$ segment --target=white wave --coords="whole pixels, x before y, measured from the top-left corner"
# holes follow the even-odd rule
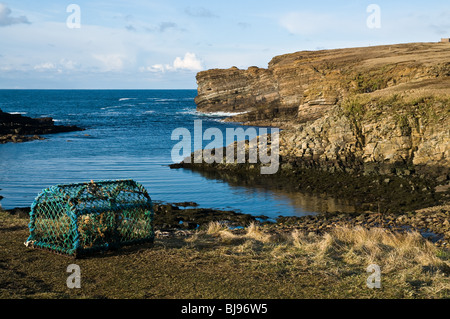
[[[210,118],[209,120],[213,122],[225,123],[225,120],[223,118],[219,118],[211,117]]]
[[[105,107],[101,108],[101,110],[105,110],[112,109],[120,108],[122,106],[108,106],[110,107]]]
[[[217,117],[230,117],[239,115],[248,113],[248,111],[244,111],[246,112],[200,112],[198,113],[202,114],[206,116]]]
[[[152,114],[156,112],[157,111],[151,110],[146,111],[142,112],[142,114]]]
[[[178,113],[182,114],[195,115],[200,116],[204,116],[213,118],[218,117],[222,118],[226,117],[230,117],[248,113],[248,111],[242,112],[202,112],[198,111],[195,109],[186,109],[183,111]]]
[[[183,111],[179,112],[177,112],[177,114],[181,114],[194,115],[200,115],[200,113],[194,109],[184,109]]]
[[[192,101],[196,98],[187,97],[189,98],[165,98],[151,97],[146,99],[149,100],[157,102],[163,102],[180,101]]]
[[[23,115],[28,113],[26,112],[8,112],[9,114],[18,115]]]
[[[120,98],[119,101],[124,101],[136,99],[137,98]]]
[[[178,101],[181,99],[175,99],[165,98],[167,99],[162,98],[158,98],[153,100],[156,102],[169,102]]]
[[[125,112],[109,111],[107,112],[98,114],[98,116],[106,117],[109,116],[117,116],[125,114],[128,114]]]

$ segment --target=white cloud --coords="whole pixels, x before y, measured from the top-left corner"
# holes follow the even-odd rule
[[[162,72],[160,73],[165,72],[166,68],[167,67],[161,64],[157,64],[147,67],[141,67],[139,70],[142,72],[153,72],[157,73]],[[166,66],[169,67],[171,66]]]
[[[73,70],[77,68],[78,64],[75,62],[71,60],[65,59],[61,59],[60,62],[61,67],[62,67],[68,70]]]
[[[12,10],[3,3],[0,3],[0,26],[7,26],[15,24],[30,24],[26,16],[14,17],[11,16]]]
[[[103,67],[104,72],[105,71],[119,71],[123,69],[124,63],[124,57],[119,54],[93,54],[93,58],[101,62]]]
[[[45,62],[37,64],[33,66],[33,70],[40,72],[46,72],[55,71],[59,73],[63,73],[65,71],[70,71],[74,70],[78,67],[78,63],[75,62],[71,60],[65,59],[59,59],[61,60],[57,63],[51,62]]]
[[[142,72],[146,71],[151,72],[156,72],[177,71],[182,70],[195,71],[199,71],[203,70],[203,66],[201,60],[197,58],[194,53],[187,52],[183,58],[177,56],[172,65],[166,64],[167,65],[159,64],[155,64],[149,67],[141,67],[140,70]]]
[[[193,71],[199,71],[203,69],[201,61],[197,58],[195,54],[187,52],[184,57],[184,60],[179,57],[176,58],[173,64],[174,69],[176,70],[181,69]]]
[[[56,65],[53,63],[49,62],[45,62],[34,66],[34,70],[41,71],[47,71],[56,69]]]

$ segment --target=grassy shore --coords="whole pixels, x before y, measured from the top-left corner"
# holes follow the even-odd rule
[[[215,220],[194,230],[157,231],[154,245],[127,247],[116,251],[82,259],[75,259],[25,247],[23,243],[28,236],[27,219],[5,212],[0,212],[0,298],[33,298],[70,299],[97,298],[232,299],[350,298],[379,298],[383,299],[402,298],[450,298],[450,251],[445,247],[438,247],[417,232],[391,232],[385,228],[337,225],[319,233],[304,231],[298,226],[263,225],[253,222],[246,227],[231,230]],[[81,289],[67,289],[67,266],[74,263],[81,267]],[[381,270],[381,288],[370,289],[367,285],[368,274],[367,267],[372,264],[378,264]]]

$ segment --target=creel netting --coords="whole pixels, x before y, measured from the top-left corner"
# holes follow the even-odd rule
[[[135,243],[152,242],[154,237],[153,226],[153,211],[151,199],[144,187],[131,180],[120,180],[118,181],[106,181],[52,186],[42,191],[31,206],[30,219],[30,235],[26,243],[29,246],[49,249],[61,253],[72,255],[81,254],[88,251],[103,250]]]

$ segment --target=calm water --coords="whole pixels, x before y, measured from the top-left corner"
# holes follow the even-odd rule
[[[229,209],[257,215],[263,214],[272,217],[280,215],[302,215],[329,210],[348,210],[348,206],[331,199],[322,199],[281,190],[272,190],[261,187],[244,187],[231,185],[223,181],[204,177],[200,174],[185,170],[172,170],[167,166],[172,163],[171,150],[177,142],[171,140],[172,130],[183,126],[193,132],[194,120],[203,120],[203,131],[210,127],[220,128],[225,133],[226,127],[237,127],[237,124],[223,123],[225,114],[204,115],[195,111],[196,90],[0,90],[0,108],[6,112],[14,112],[33,117],[53,117],[57,124],[78,125],[87,131],[48,135],[46,140],[15,144],[11,143],[0,145],[0,195],[4,196],[1,205],[5,208],[29,206],[41,190],[55,184],[82,182],[93,180],[133,179],[145,186],[154,201],[170,202],[195,201],[202,207]]]

